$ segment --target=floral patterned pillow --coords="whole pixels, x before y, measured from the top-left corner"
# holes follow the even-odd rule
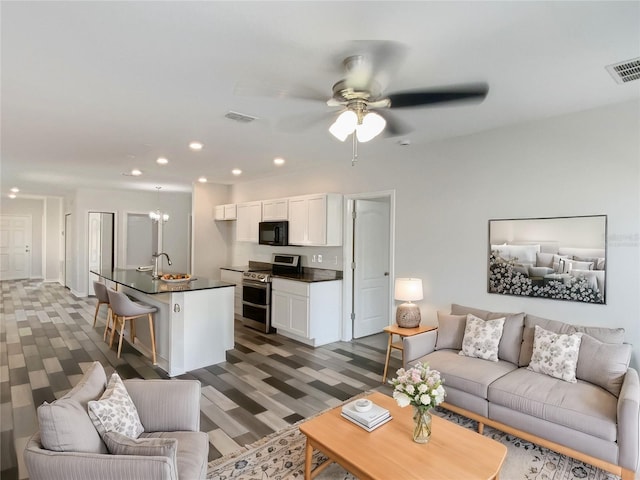
[[[538,373],[542,373],[572,383],[576,383],[576,371],[581,341],[582,333],[564,334],[557,334],[544,329],[535,324],[533,352],[528,369]]]
[[[88,413],[100,436],[104,438],[106,433],[113,431],[134,439],[139,437],[144,430],[138,415],[137,410],[118,374],[114,373],[111,377],[104,393],[98,401],[88,401]]]
[[[498,361],[498,349],[503,330],[505,319],[504,317],[492,320],[485,320],[468,313],[462,345],[462,350],[458,353],[461,355],[479,358],[496,362]]]

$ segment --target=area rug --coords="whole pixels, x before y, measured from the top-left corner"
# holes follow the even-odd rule
[[[216,460],[209,462],[207,478],[213,480],[291,480],[304,478],[304,462],[305,436],[299,432],[298,426],[294,425],[260,440],[239,451]],[[484,435],[506,445],[508,450],[506,459],[499,476],[503,480],[618,480],[619,477],[592,466],[565,456],[489,427],[485,426]],[[358,480],[336,464],[333,464],[316,477],[319,480]],[[438,408],[434,412],[443,418],[470,429],[476,429],[476,422],[451,412]],[[327,460],[326,456],[314,451],[313,468]]]

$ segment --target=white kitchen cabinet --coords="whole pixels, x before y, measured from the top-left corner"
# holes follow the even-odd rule
[[[288,199],[280,199],[266,200],[262,202],[262,221],[275,221],[288,220]]]
[[[339,194],[317,194],[293,197],[289,198],[289,244],[294,245],[329,246],[342,246],[343,202],[343,196]]]
[[[222,269],[220,271],[222,281],[235,284],[234,303],[234,315],[237,317],[242,317],[242,272],[232,270]]]
[[[274,278],[272,285],[272,326],[277,328],[279,334],[315,347],[337,341],[341,338],[342,280],[309,283],[278,278]]]
[[[237,241],[258,243],[258,225],[262,218],[262,202],[258,201],[256,202],[252,202],[237,204],[236,240]]]
[[[214,210],[214,220],[236,220],[237,216],[236,204],[226,204],[224,205],[217,205]]]

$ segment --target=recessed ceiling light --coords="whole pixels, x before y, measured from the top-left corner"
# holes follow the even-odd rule
[[[283,158],[279,157],[275,158],[274,157],[273,163],[278,166],[284,165],[285,161]]]
[[[191,142],[190,141],[189,147],[190,149],[195,151],[199,151],[203,149],[203,144],[199,142],[195,141]]]
[[[12,193],[7,196],[11,199],[14,199],[18,196],[14,193]]]
[[[14,193],[18,193],[20,191],[19,188],[15,187],[11,188],[10,191]]]
[[[169,163],[168,159],[164,157],[161,157],[157,158],[156,162],[161,165],[165,165]]]
[[[198,178],[198,181],[201,183],[205,183],[207,182],[207,178],[203,176],[202,176]]]
[[[232,173],[232,174],[237,176],[242,174],[242,170],[241,170],[237,168],[233,169],[231,173]]]
[[[138,176],[142,175],[142,171],[138,169],[132,169],[130,173],[130,174],[134,176]]]

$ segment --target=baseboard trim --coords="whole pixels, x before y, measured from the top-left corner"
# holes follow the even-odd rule
[[[465,409],[443,402],[440,406],[455,413],[477,421],[479,433],[482,433],[483,426],[486,425],[496,429],[513,435],[559,453],[589,464],[618,476],[625,480],[634,480],[635,476],[635,472],[621,467],[617,465],[589,455],[571,448],[518,429],[494,420],[487,418]]]

